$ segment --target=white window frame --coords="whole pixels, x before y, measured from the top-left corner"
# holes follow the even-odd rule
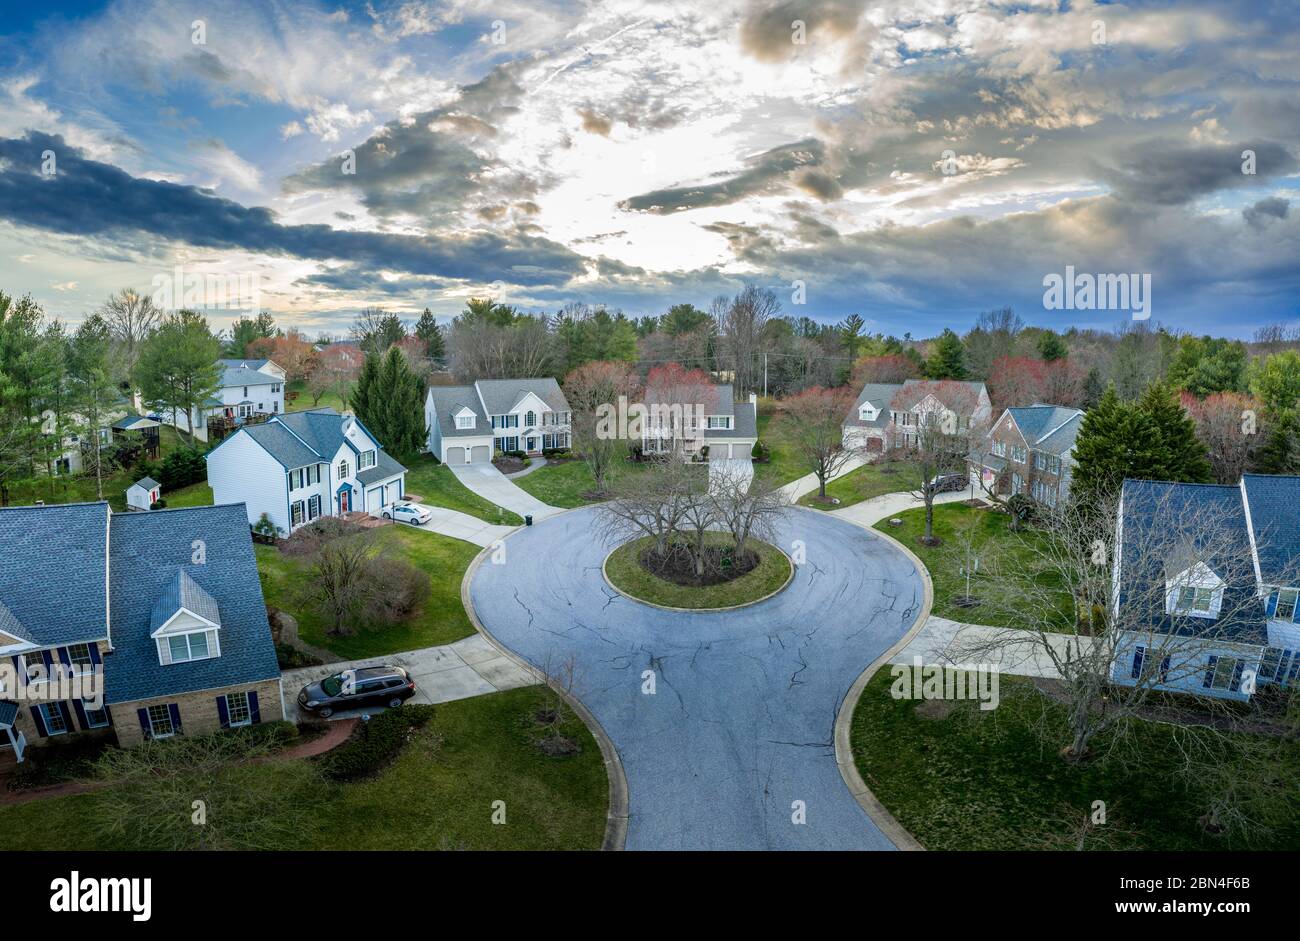
[[[341,460],[337,466],[338,478],[340,481],[344,480],[349,476],[350,466],[347,460]]]
[[[71,730],[63,715],[62,710],[58,708],[59,703],[41,703],[33,705],[33,709],[39,709],[46,732],[47,737],[69,734]],[[52,721],[57,721],[59,728],[54,728]]]
[[[49,672],[39,651],[33,651],[22,655],[26,685],[33,685],[33,683],[42,683],[50,681]],[[32,675],[32,666],[40,666],[40,677],[33,682]]]
[[[230,728],[244,727],[252,725],[252,714],[247,691],[238,691],[225,695],[228,724]],[[235,709],[233,701],[235,697],[242,697],[242,708],[246,719],[236,722],[234,718],[235,714]]]
[[[1293,621],[1297,605],[1300,604],[1300,589],[1279,589],[1279,593],[1273,616],[1273,620]],[[1284,615],[1282,614],[1283,600],[1288,594],[1290,597],[1290,609],[1288,613]]]
[[[1240,658],[1220,656],[1216,660],[1210,688],[1218,690],[1231,690],[1233,676]],[[1225,681],[1220,685],[1220,676],[1225,676]]]
[[[210,631],[194,631],[177,634],[163,635],[158,641],[167,643],[168,659],[171,664],[194,662],[215,658],[218,654],[214,650],[216,645]],[[204,639],[207,653],[204,657],[194,657],[191,638],[202,635]],[[185,640],[185,649],[187,656],[183,659],[176,659],[171,644],[172,640]]]
[[[70,644],[66,646],[67,654],[72,671],[76,675],[87,675],[93,673],[94,662],[91,656],[89,643],[82,643],[80,644]],[[83,647],[86,649],[84,662],[79,661],[74,655],[74,648]]]
[[[171,716],[169,703],[151,705],[146,708],[146,714],[150,727],[150,738],[155,739],[161,739],[173,737],[176,732]],[[161,733],[156,728],[154,710],[162,710],[168,731]]]
[[[107,727],[111,724],[108,714],[106,706],[102,706],[97,710],[85,704],[83,699],[83,711],[88,729],[95,729]],[[98,714],[102,716],[102,721],[97,722],[92,719],[93,714]]]
[[[1182,615],[1200,615],[1213,616],[1216,589],[1210,586],[1200,586],[1184,585],[1178,587],[1175,602],[1175,613]],[[1203,607],[1200,602],[1203,592],[1207,596]],[[1188,592],[1192,593],[1189,604],[1185,599]]]
[[[359,457],[358,466],[358,470],[363,470],[375,466],[377,459],[375,450],[369,450],[361,453]]]
[[[458,415],[456,418],[456,428],[459,430],[470,430],[475,428],[475,416],[471,415]]]

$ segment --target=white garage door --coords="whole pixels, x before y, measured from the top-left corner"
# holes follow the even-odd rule
[[[400,501],[401,497],[401,486],[400,482],[393,482],[387,485],[387,503],[392,504]]]
[[[485,463],[490,460],[491,452],[489,446],[475,446],[472,450],[472,457],[471,459],[473,463]]]
[[[465,463],[465,455],[466,449],[463,447],[451,447],[447,449],[447,464],[461,464]]]

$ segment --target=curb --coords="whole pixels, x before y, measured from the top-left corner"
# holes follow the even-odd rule
[[[575,712],[588,728],[597,742],[603,757],[609,785],[609,795],[605,833],[601,847],[602,851],[616,851],[625,849],[629,815],[629,800],[627,779],[616,747],[596,718],[581,701],[570,693],[551,686]],[[473,605],[470,588],[474,576],[482,562],[491,553],[492,545],[480,550],[467,569],[461,583],[461,600],[467,615],[477,631],[482,636],[505,657],[549,685],[549,678],[541,671],[507,648],[488,631],[479,618]],[[564,509],[562,513],[585,508]],[[501,538],[503,543],[513,532]],[[558,513],[548,519],[563,515]]]
[[[928,620],[933,602],[933,584],[927,568],[917,555],[900,541],[878,530],[851,519],[839,518],[891,543],[911,560],[921,577],[924,591],[921,607],[912,625],[905,634],[866,668],[853,683],[842,701],[835,720],[833,737],[837,764],[845,784],[864,811],[898,849],[908,851],[924,851],[925,847],[891,814],[871,791],[859,772],[853,758],[851,743],[851,731],[853,716],[865,686],[879,669],[883,667],[917,635]]]
[[[620,595],[633,602],[667,611],[696,614],[732,611],[754,606],[770,599],[786,590],[793,580],[797,567],[786,553],[781,548],[770,543],[766,543],[784,556],[790,567],[789,575],[782,585],[766,595],[754,600],[735,605],[716,607],[689,608],[663,605],[631,595],[614,584],[607,574],[607,565],[609,558],[623,546],[617,546],[607,554],[601,566],[602,576],[607,584]]]

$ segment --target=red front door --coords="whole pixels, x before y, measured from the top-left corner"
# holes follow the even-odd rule
[[[350,512],[350,491],[345,491],[339,495],[339,501],[340,513],[345,513]]]

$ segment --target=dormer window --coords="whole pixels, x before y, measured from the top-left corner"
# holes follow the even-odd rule
[[[166,585],[151,614],[151,635],[156,641],[160,665],[166,665],[220,657],[219,631],[221,626],[217,602],[183,570],[178,570],[175,575]]]
[[[1288,589],[1281,589],[1277,592],[1273,610],[1270,616],[1272,619],[1290,622],[1295,620],[1300,594],[1300,590],[1292,588]]]
[[[456,417],[456,429],[475,429],[475,415],[467,413],[462,413]]]
[[[707,427],[710,429],[729,429],[731,426],[731,416],[709,416],[707,420]]]
[[[1187,614],[1210,614],[1214,599],[1214,590],[1206,587],[1184,587],[1179,590],[1176,605],[1176,613]]]
[[[376,461],[376,452],[372,450],[360,453],[358,466],[359,470],[366,469],[375,465]]]
[[[195,632],[190,634],[174,635],[167,638],[171,663],[176,663],[207,659],[211,656],[207,632]]]

